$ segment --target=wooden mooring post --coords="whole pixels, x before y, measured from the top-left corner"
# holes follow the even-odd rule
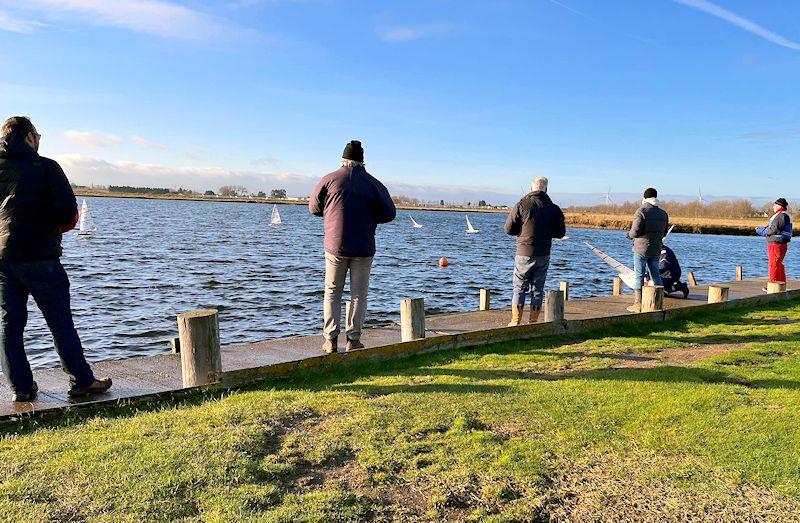
[[[767,294],[781,293],[786,291],[786,282],[773,282],[771,281],[767,283]]]
[[[716,285],[712,285],[708,287],[708,303],[712,303],[727,302],[729,298],[729,287]]]
[[[696,287],[697,283],[696,278],[694,272],[688,272],[687,277],[688,281],[688,285],[691,287]]]
[[[417,339],[425,338],[425,323],[424,298],[410,298],[401,300],[401,341],[405,342]]]
[[[560,284],[560,291],[563,293],[565,302],[569,300],[569,282],[565,281],[561,281]]]
[[[222,368],[221,359],[218,314],[218,310],[200,310],[181,314],[177,318],[182,371],[183,387],[190,387],[201,386],[219,381]]]
[[[642,289],[642,297],[641,312],[651,312],[663,310],[664,290],[663,286],[656,285],[654,286],[644,286]]]
[[[743,281],[744,277],[743,272],[743,268],[741,265],[737,265],[735,268],[736,281]]]
[[[613,295],[615,296],[619,296],[623,294],[622,285],[623,283],[621,278],[619,277],[615,277],[613,281]]]
[[[490,302],[491,294],[489,289],[480,289],[480,293],[479,310],[482,311],[486,311],[490,310]]]
[[[556,291],[551,289],[550,291],[546,291],[543,309],[544,311],[544,321],[546,322],[559,321],[564,319],[564,292],[560,290]]]

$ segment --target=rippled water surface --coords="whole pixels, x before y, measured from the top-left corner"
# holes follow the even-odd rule
[[[268,227],[271,206],[257,204],[96,198],[88,200],[99,231],[90,238],[65,235],[63,260],[71,279],[75,321],[90,360],[113,359],[168,351],[166,339],[177,335],[176,315],[197,308],[219,308],[222,342],[229,343],[315,333],[321,329],[323,266],[321,219],[309,215],[305,206],[279,205],[284,226]],[[368,322],[398,321],[401,298],[423,296],[429,313],[476,310],[480,287],[493,290],[493,307],[510,305],[514,241],[503,233],[504,214],[471,214],[471,219],[480,234],[466,234],[464,212],[413,212],[422,229],[412,229],[408,211],[399,211],[396,222],[379,227],[378,246],[371,281]],[[547,287],[556,288],[559,280],[571,281],[571,296],[580,297],[610,293],[614,274],[582,244],[587,241],[630,265],[630,245],[623,232],[571,229],[568,240],[555,243]],[[732,279],[735,265],[743,264],[747,277],[766,276],[767,266],[763,238],[674,234],[668,240],[680,258],[684,271],[695,270],[701,283]],[[25,344],[33,366],[41,368],[58,364],[47,327],[32,302]],[[793,247],[786,259],[790,276],[797,276],[798,264]],[[438,268],[435,261],[443,255],[450,259],[450,267]]]

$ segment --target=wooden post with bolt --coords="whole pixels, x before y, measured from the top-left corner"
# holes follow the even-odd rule
[[[715,285],[711,285],[708,289],[708,303],[714,303],[727,302],[729,298],[729,287]]]
[[[696,287],[697,283],[696,278],[694,272],[688,272],[687,277],[689,286],[692,287]]]
[[[743,281],[743,268],[741,265],[737,265],[735,269],[736,279],[736,281]]]
[[[219,381],[222,368],[219,332],[218,310],[200,310],[181,314],[177,318],[181,359],[183,386],[188,387],[202,386]]]
[[[405,342],[417,339],[425,338],[425,323],[424,298],[410,298],[401,300],[401,341]]]
[[[646,286],[642,288],[642,299],[641,312],[651,312],[663,310],[664,290],[663,286],[655,285],[657,286]]]

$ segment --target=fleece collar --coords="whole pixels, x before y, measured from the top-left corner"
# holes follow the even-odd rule
[[[659,205],[659,201],[657,197],[652,197],[650,198],[646,198],[642,200],[642,204],[649,204],[658,207]]]

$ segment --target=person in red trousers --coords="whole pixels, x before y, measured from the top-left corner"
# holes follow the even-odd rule
[[[767,226],[757,228],[756,231],[759,235],[766,237],[769,265],[769,279],[773,282],[786,282],[786,275],[783,261],[788,249],[788,245],[792,238],[793,231],[791,217],[788,212],[788,201],[784,198],[778,198],[773,205],[773,209],[774,213]]]

